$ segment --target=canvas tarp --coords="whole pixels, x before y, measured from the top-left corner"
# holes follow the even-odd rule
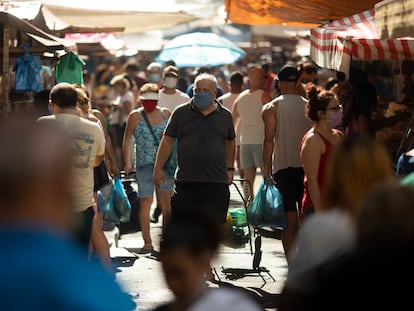
[[[409,60],[414,59],[414,38],[406,38],[382,40],[379,37],[375,29],[375,10],[371,9],[348,17],[337,20],[324,26],[316,27],[311,29],[311,44],[310,55],[313,61],[319,66],[348,73],[351,58],[362,60]]]
[[[349,0],[343,1],[321,0],[269,0],[265,1],[249,0],[225,0],[227,19],[235,23],[254,25],[282,24],[292,26],[304,26],[313,27],[328,21],[336,20],[347,16],[373,8],[379,0]]]
[[[378,35],[383,39],[387,38],[389,39],[413,36],[414,34],[414,25],[413,21],[414,17],[414,1],[410,0],[384,0],[375,5],[376,16],[375,23]]]
[[[61,20],[70,25],[86,26],[93,27],[124,27],[124,33],[140,33],[153,30],[168,28],[179,24],[188,22],[196,19],[195,16],[182,12],[154,12],[101,10],[97,9],[93,10],[89,9],[81,9],[59,6],[47,5],[48,10]]]

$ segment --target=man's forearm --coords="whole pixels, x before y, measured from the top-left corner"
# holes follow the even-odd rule
[[[154,167],[154,171],[156,169],[163,168],[171,152],[174,142],[175,139],[171,137],[165,136],[162,137],[157,153]]]
[[[235,159],[235,154],[236,150],[235,139],[231,140],[227,140],[226,143],[226,149],[227,153],[226,158],[226,164],[228,168],[233,168]]]
[[[263,173],[266,174],[271,173],[272,163],[272,158],[274,143],[269,141],[266,141],[265,139],[263,146]]]

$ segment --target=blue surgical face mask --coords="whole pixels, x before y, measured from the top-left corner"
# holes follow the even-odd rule
[[[210,92],[197,92],[195,93],[194,94],[194,103],[196,107],[200,110],[206,109],[207,108],[211,105],[213,100],[212,95]]]
[[[149,81],[152,82],[158,82],[160,78],[160,74],[158,73],[150,73],[149,76]]]

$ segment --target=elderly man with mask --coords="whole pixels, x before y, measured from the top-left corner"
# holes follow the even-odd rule
[[[224,223],[226,218],[230,195],[228,186],[233,180],[235,149],[235,133],[231,113],[216,100],[217,86],[217,81],[214,76],[204,73],[196,77],[194,87],[194,97],[187,103],[176,108],[169,121],[157,153],[154,171],[154,181],[158,185],[165,180],[163,169],[176,138],[178,143],[178,169],[176,173],[176,181],[174,194],[172,198],[172,218],[177,211],[198,209],[202,213],[207,212],[215,217],[217,222]]]

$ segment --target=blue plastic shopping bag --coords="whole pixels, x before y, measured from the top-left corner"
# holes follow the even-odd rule
[[[120,223],[120,219],[118,215],[115,212],[113,202],[113,182],[111,181],[108,185],[102,188],[101,190],[97,191],[97,202],[98,206],[102,211],[103,215],[103,219],[109,223],[118,224]]]
[[[119,216],[120,222],[129,222],[130,220],[131,210],[131,206],[121,180],[120,177],[115,177],[114,179],[113,194],[112,200],[114,212]]]
[[[38,92],[42,90],[42,84],[40,72],[42,67],[41,64],[41,60],[39,56],[35,56],[30,54],[28,44],[21,45],[25,51],[24,55],[16,59],[16,84],[15,88],[17,92],[31,92],[29,91]]]
[[[249,224],[256,226],[268,226],[275,227],[286,228],[286,217],[284,209],[283,197],[275,184],[267,183],[263,181],[260,186],[248,210],[248,214],[247,215]]]
[[[111,223],[118,224],[121,222],[129,222],[131,213],[131,206],[121,180],[120,177],[115,177],[110,185],[103,188],[102,190],[98,191],[98,204],[102,204],[103,208],[102,208],[104,220]]]

